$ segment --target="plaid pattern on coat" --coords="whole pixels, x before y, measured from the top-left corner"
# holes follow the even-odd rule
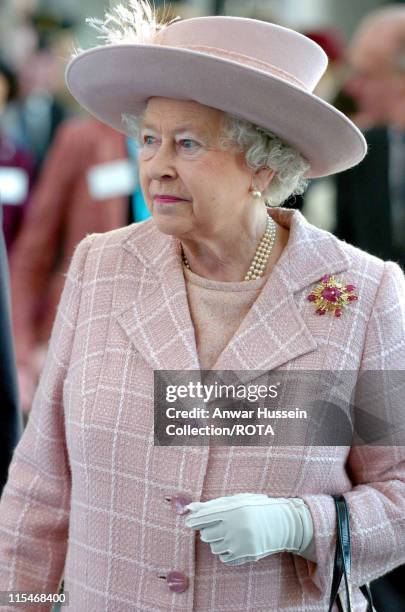
[[[87,237],[78,245],[70,267],[51,338],[48,355],[29,421],[14,457],[0,508],[0,590],[56,591],[62,575],[71,600],[67,609],[76,611],[209,612],[325,612],[329,592],[335,544],[335,513],[331,493],[345,492],[352,518],[353,580],[355,587],[380,576],[405,561],[405,447],[160,447],[153,445],[153,369],[198,369],[199,363],[187,300],[178,241],[159,232],[151,219],[141,224]],[[213,369],[236,370],[352,370],[405,369],[405,284],[403,274],[395,263],[382,261],[340,241],[327,232],[310,225],[298,211],[276,209],[270,214],[290,229],[289,241],[259,296]],[[286,552],[237,567],[226,567],[173,510],[165,498],[181,490],[197,501],[243,492],[262,492],[270,496],[295,496],[304,498],[314,518],[316,564]],[[359,300],[351,304],[340,318],[316,315],[307,295],[327,272],[356,285]],[[173,569],[189,577],[189,588],[182,593],[172,593],[163,577]],[[366,610],[362,594],[354,587],[354,611]]]

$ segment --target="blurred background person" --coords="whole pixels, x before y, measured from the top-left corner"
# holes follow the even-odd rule
[[[0,386],[1,408],[0,417],[0,495],[7,479],[8,471],[14,449],[22,432],[22,425],[18,402],[17,381],[11,328],[8,271],[6,251],[1,227],[2,213],[2,207],[0,203]]]
[[[52,80],[57,69],[55,57],[49,51],[41,49],[35,52],[21,69],[19,73],[20,97],[18,101],[14,126],[15,136],[18,141],[31,151],[34,156],[36,173],[38,173],[59,125],[68,115],[68,111],[57,98],[53,89]]]
[[[340,238],[384,259],[397,261],[401,266],[405,267],[405,4],[395,4],[372,12],[363,20],[353,38],[348,51],[348,59],[353,73],[346,86],[346,91],[355,98],[359,111],[354,118],[359,127],[366,129],[366,138],[369,144],[369,152],[362,165],[337,176],[337,222],[336,233]]]
[[[142,219],[141,202],[136,186],[136,165],[129,152],[125,136],[93,118],[75,118],[67,121],[59,129],[33,193],[32,201],[10,258],[14,332],[21,399],[24,412],[28,412],[41,369],[51,329],[64,282],[64,277],[75,247],[88,233],[103,232],[123,226],[134,220]],[[135,205],[138,211],[135,219]]]
[[[48,149],[53,139],[59,124],[71,114],[63,82],[64,61],[72,45],[72,22],[42,9],[39,2],[12,2],[15,7],[11,32],[7,31],[3,34],[3,51],[17,74],[18,86],[18,94],[7,114],[4,128],[9,136],[21,146],[31,152],[35,163],[34,172],[38,174]],[[15,38],[23,44],[15,45]]]
[[[39,0],[1,0],[0,5],[0,51],[4,56],[7,62],[16,69],[23,64],[26,60],[35,50],[38,44],[38,34],[30,20],[30,16],[38,10]]]
[[[4,235],[7,251],[9,252],[17,235],[29,202],[29,195],[33,180],[34,160],[27,150],[23,149],[12,137],[7,134],[7,118],[11,108],[17,96],[17,82],[14,73],[0,57],[0,201],[3,206],[3,225]]]

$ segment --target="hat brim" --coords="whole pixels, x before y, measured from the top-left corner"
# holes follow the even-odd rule
[[[360,130],[342,113],[315,95],[266,72],[229,60],[199,52],[167,46],[136,44],[121,44],[97,47],[84,52],[71,60],[66,70],[66,82],[71,93],[78,102],[94,116],[122,133],[126,133],[122,120],[122,113],[139,114],[150,97],[165,97],[184,100],[193,100],[207,106],[213,107],[245,119],[274,133],[285,142],[300,151],[311,166],[307,174],[309,178],[321,177],[348,169],[361,161],[367,150],[366,142]]]

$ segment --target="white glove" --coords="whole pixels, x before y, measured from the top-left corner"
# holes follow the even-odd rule
[[[214,507],[216,512],[222,508],[227,508],[239,506],[240,502],[249,501],[253,499],[262,500],[269,500],[268,496],[264,494],[250,493],[241,493],[228,496],[217,498],[203,502],[193,502],[185,507],[193,512],[196,512],[202,509],[205,513]]]
[[[262,494],[252,494],[248,493],[219,498],[205,502],[193,502],[185,507],[192,512],[185,520],[185,525],[200,532],[201,541],[209,543],[213,554],[219,555],[220,560],[224,563],[232,566],[258,560],[272,554],[285,551],[301,554],[311,544],[313,537],[313,524],[310,512],[304,501],[299,498],[271,498]]]

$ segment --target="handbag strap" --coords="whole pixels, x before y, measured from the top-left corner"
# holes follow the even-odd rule
[[[343,495],[332,496],[335,502],[337,521],[337,531],[335,557],[331,591],[329,606],[329,612],[331,612],[336,599],[341,610],[342,608],[338,597],[338,593],[342,578],[344,577],[346,592],[346,600],[347,612],[351,612],[350,589],[349,579],[351,568],[351,547],[350,540],[349,517],[347,505]]]
[[[351,546],[350,535],[349,512],[347,504],[343,495],[334,495],[333,498],[335,502],[337,521],[337,536],[331,592],[329,606],[329,612],[332,612],[334,602],[337,601],[339,610],[343,610],[338,593],[342,578],[344,578],[346,598],[346,612],[351,612],[352,608],[351,603],[350,583],[351,565]],[[360,588],[368,603],[367,612],[372,612],[374,611],[370,587],[366,584],[360,587]]]

